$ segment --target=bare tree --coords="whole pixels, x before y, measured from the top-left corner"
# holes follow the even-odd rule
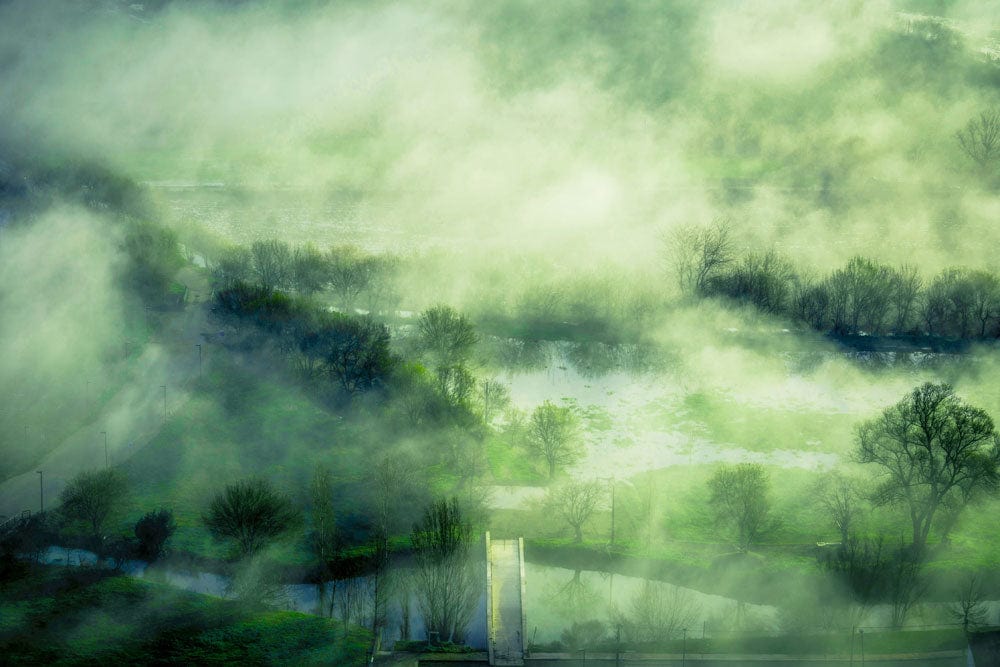
[[[287,497],[275,491],[268,482],[260,479],[251,479],[230,484],[212,499],[207,513],[203,515],[202,521],[216,539],[232,540],[240,557],[253,556],[281,535],[297,527],[301,516]]]
[[[883,536],[861,538],[851,535],[830,558],[825,559],[822,563],[827,570],[834,573],[850,594],[851,600],[858,611],[857,617],[862,619],[867,612],[882,596],[887,567],[888,557],[884,548],[884,540]]]
[[[291,281],[296,290],[301,294],[310,295],[322,290],[329,280],[329,264],[323,253],[310,243],[294,250],[291,262]]]
[[[547,463],[549,480],[554,478],[556,467],[573,463],[581,456],[582,452],[577,440],[578,432],[578,424],[575,416],[570,408],[557,406],[548,400],[536,407],[531,416],[527,428],[526,445],[529,451],[543,459]]]
[[[924,562],[921,554],[908,549],[902,542],[895,556],[888,562],[886,583],[887,595],[891,608],[891,619],[893,627],[902,627],[911,609],[926,595],[928,583],[923,571]]]
[[[893,321],[892,328],[897,333],[903,333],[908,330],[915,314],[922,285],[922,280],[915,266],[904,265],[897,268],[894,272],[892,280],[893,287],[891,298],[893,309]]]
[[[123,474],[113,469],[81,472],[70,480],[60,495],[61,512],[64,516],[85,522],[89,528],[93,539],[99,544],[104,540],[104,528],[110,517],[124,509],[124,504],[128,496],[128,484]]]
[[[430,358],[437,368],[446,368],[462,364],[466,361],[473,347],[479,341],[472,321],[449,306],[437,305],[422,312],[416,325],[421,348]]]
[[[464,517],[457,499],[437,501],[426,509],[422,521],[414,525],[411,536],[416,564],[414,571],[414,586],[418,604],[428,632],[436,632],[441,639],[458,643],[462,642],[477,599],[480,588],[471,553],[472,527]]]
[[[973,629],[986,623],[988,612],[987,602],[983,592],[981,578],[974,574],[967,577],[958,591],[958,601],[950,605],[949,612],[952,617],[962,624],[963,631],[967,633]]]
[[[953,501],[963,490],[980,487],[994,489],[998,480],[998,439],[992,419],[984,410],[967,405],[956,396],[951,385],[924,383],[895,405],[885,409],[881,415],[858,426],[856,434],[856,457],[859,462],[877,464],[883,480],[875,498],[880,503],[901,502],[907,506],[912,524],[912,542],[915,552],[924,547],[936,513],[947,500]]]
[[[840,533],[842,545],[846,545],[855,519],[861,511],[861,494],[858,482],[839,473],[834,473],[823,479],[817,490],[816,499]]]
[[[624,624],[633,641],[644,642],[660,641],[678,636],[684,628],[692,627],[700,612],[700,607],[695,601],[690,591],[668,583],[645,580],[631,602],[629,612]]]
[[[733,243],[731,237],[731,224],[726,220],[717,220],[705,227],[691,225],[678,228],[667,234],[665,238],[666,252],[675,272],[682,293],[688,295],[705,295],[710,282],[727,264],[733,261]]]
[[[329,250],[328,257],[328,277],[329,283],[341,306],[345,312],[352,313],[360,294],[368,287],[369,275],[365,265],[366,258],[360,250],[353,246],[338,246]]]
[[[213,267],[213,275],[217,284],[225,289],[231,288],[238,283],[249,282],[253,277],[253,257],[248,249],[242,246],[230,246],[221,252]]]
[[[574,532],[574,542],[582,542],[583,537],[582,530],[585,523],[592,517],[603,494],[603,488],[597,481],[591,482],[568,482],[557,487],[551,488],[548,492],[545,505],[555,514],[571,526]]]
[[[478,399],[484,424],[488,426],[493,423],[494,418],[510,403],[510,393],[508,387],[500,381],[486,378],[479,381],[478,386]]]
[[[987,110],[980,113],[979,117],[969,121],[963,129],[956,133],[956,138],[963,152],[981,167],[986,167],[995,161],[1000,155],[1000,110]]]
[[[720,519],[735,528],[737,535],[737,546],[742,551],[747,551],[765,527],[770,509],[768,494],[770,483],[768,474],[761,464],[743,463],[732,466],[725,465],[719,468],[709,481],[711,493],[711,503],[715,508]]]
[[[288,280],[291,268],[292,253],[287,243],[276,239],[253,242],[250,251],[253,261],[253,271],[259,285],[268,291],[281,286]]]
[[[340,535],[337,528],[335,512],[333,503],[334,495],[333,477],[331,471],[326,466],[319,466],[314,471],[310,486],[310,494],[312,505],[312,521],[313,527],[310,537],[310,542],[316,559],[327,574],[331,574],[332,565],[339,559],[341,547]]]

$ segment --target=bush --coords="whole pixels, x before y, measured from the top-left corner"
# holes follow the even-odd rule
[[[166,542],[176,530],[176,526],[171,510],[161,509],[155,512],[146,513],[142,518],[137,521],[134,527],[134,533],[138,542],[136,546],[136,554],[140,558],[151,563],[163,556]]]

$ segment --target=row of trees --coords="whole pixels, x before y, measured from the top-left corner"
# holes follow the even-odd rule
[[[786,258],[773,251],[737,254],[730,224],[721,220],[706,228],[684,227],[668,237],[668,247],[678,284],[684,294],[703,297],[719,296],[750,304],[765,312],[790,318],[817,330],[842,335],[865,333],[873,335],[896,334],[921,334],[962,338],[995,338],[1000,336],[1000,278],[986,271],[955,268],[945,270],[927,282],[913,266],[892,266],[864,257],[853,257],[845,266],[819,278],[811,277],[801,272]]]
[[[415,566],[412,578],[413,591],[427,630],[434,633],[442,641],[462,643],[479,594],[480,573],[472,547],[475,541],[473,524],[456,498],[433,501],[410,531]],[[235,557],[244,564],[260,558],[267,547],[282,536],[296,531],[302,524],[302,514],[288,497],[278,492],[266,480],[252,479],[228,485],[212,499],[203,521],[213,536],[230,544]],[[386,623],[390,593],[401,584],[391,573],[389,551],[390,523],[395,512],[400,488],[409,484],[410,471],[386,459],[377,466],[373,481],[378,488],[374,520],[369,545],[368,591],[371,629],[377,638]],[[333,508],[333,486],[329,470],[318,469],[309,488],[313,506],[309,540],[323,579],[343,576],[347,544],[340,533]],[[357,591],[345,583],[334,587],[330,599],[324,602],[324,609],[340,611],[345,625],[350,623],[358,605]],[[268,590],[267,582],[258,582],[258,587]]]
[[[236,333],[244,335],[244,341],[253,346],[262,346],[271,343],[276,350],[287,357],[306,379],[325,377],[346,394],[350,395],[383,385],[396,362],[390,350],[390,336],[388,328],[370,318],[329,312],[310,301],[296,298],[261,286],[239,282],[216,293],[213,315]]]
[[[257,285],[266,291],[277,290],[292,290],[307,297],[328,291],[344,312],[353,313],[355,308],[362,307],[373,313],[395,307],[398,299],[395,288],[400,262],[395,256],[368,254],[353,246],[336,246],[324,252],[310,244],[294,248],[281,240],[272,239],[254,242],[250,247],[234,246],[223,251],[213,266],[213,272],[218,285],[224,289],[242,283]]]
[[[128,481],[122,473],[114,469],[82,471],[70,480],[59,495],[59,509],[34,515],[15,530],[7,532],[0,543],[0,548],[5,562],[0,566],[0,570],[6,570],[16,558],[27,554],[37,558],[45,548],[67,541],[81,543],[101,557],[112,557],[118,565],[135,558],[151,563],[157,561],[165,554],[167,543],[177,528],[172,513],[168,508],[145,513],[132,525],[130,534],[121,534],[116,531],[118,523],[132,508]]]
[[[899,625],[927,587],[923,569],[931,530],[945,542],[963,510],[978,499],[996,493],[1000,480],[1000,438],[988,413],[962,401],[948,384],[925,383],[856,428],[853,459],[860,464],[870,464],[874,474],[866,480],[833,473],[815,488],[816,503],[840,534],[841,542],[822,559],[823,565],[843,584],[857,610],[879,602],[891,603],[894,624]],[[742,553],[748,550],[777,525],[772,511],[770,475],[764,466],[753,463],[720,466],[708,481],[708,503],[720,529]],[[576,542],[581,542],[583,526],[593,517],[607,494],[604,486],[595,482],[570,482],[551,489],[546,500],[548,511],[572,529]],[[864,534],[857,529],[858,519],[873,508],[885,506],[900,508],[910,520],[910,539],[890,548],[884,536]],[[962,605],[963,624],[982,610],[967,601]]]

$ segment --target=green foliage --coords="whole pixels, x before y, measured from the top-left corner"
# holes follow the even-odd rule
[[[157,560],[163,555],[166,543],[176,530],[176,525],[172,511],[164,509],[147,513],[137,521],[134,527],[134,534],[138,542],[137,547],[137,555],[148,562],[153,562]]]
[[[126,225],[123,235],[122,249],[125,255],[125,262],[122,272],[123,285],[149,303],[162,303],[168,295],[173,278],[184,262],[180,252],[176,233],[169,229],[150,222],[133,222]]]
[[[983,410],[965,404],[948,384],[933,384],[928,382],[916,388],[900,402],[884,410],[881,416],[858,425],[856,439],[856,457],[859,462],[876,464],[882,480],[874,498],[883,504],[898,502],[906,505],[912,522],[912,545],[919,550],[925,545],[937,511],[947,505],[963,506],[981,489],[995,491],[999,480],[1000,440],[991,417]]]
[[[321,370],[347,395],[376,388],[384,384],[395,365],[395,360],[390,351],[390,336],[388,327],[367,317],[350,316],[327,312],[312,302],[293,298],[258,285],[236,282],[230,287],[217,292],[213,312],[218,319],[239,332],[250,326],[253,333],[274,344],[309,378]]]
[[[358,664],[363,661],[371,635],[359,628],[344,629],[333,620],[297,613],[256,609],[204,595],[181,592],[173,588],[103,572],[70,572],[57,568],[46,568],[0,589],[0,614],[6,621],[0,628],[0,653],[13,664],[154,664],[166,662],[181,664]]]

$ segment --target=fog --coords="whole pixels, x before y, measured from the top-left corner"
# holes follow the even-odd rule
[[[994,529],[998,452],[991,420],[971,462],[932,503],[919,504],[885,461],[865,450],[867,430],[920,388],[947,386],[961,406],[999,417],[1000,278],[995,257],[1000,238],[1000,7],[970,0],[702,2],[424,2],[0,0],[0,511],[4,519],[44,509],[45,530],[6,549],[18,561],[42,548],[79,548],[138,561],[136,520],[163,507],[177,520],[162,561],[132,573],[168,583],[213,576],[211,594],[314,612],[371,632],[369,651],[392,651],[395,640],[447,640],[484,650],[491,632],[482,534],[526,541],[525,648],[551,653],[630,646],[670,653],[700,621],[703,646],[740,654],[742,636],[783,637],[790,655],[804,635],[845,632],[852,652],[856,627],[885,628],[885,654],[928,645],[890,633],[930,625],[961,644],[971,616],[952,613],[964,581],[977,581],[978,628],[1000,625]],[[248,479],[264,480],[292,510],[260,547],[219,532],[210,518],[222,491]],[[752,530],[725,513],[720,480],[728,470],[765,475],[766,506]],[[79,473],[106,468],[128,485],[98,521],[72,508]],[[450,497],[459,509],[463,563],[431,559],[423,544],[433,517],[449,517]],[[830,508],[841,474],[850,480],[851,527],[840,526]],[[588,588],[617,575],[623,587],[594,602]],[[868,563],[872,582],[860,584],[851,557]]]

